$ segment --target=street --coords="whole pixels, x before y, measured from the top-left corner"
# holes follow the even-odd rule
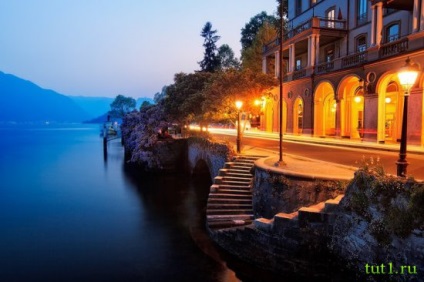
[[[283,139],[283,154],[288,154],[297,155],[309,158],[336,163],[344,165],[357,167],[360,166],[362,159],[368,160],[372,157],[375,161],[377,157],[387,173],[396,175],[396,162],[399,157],[399,152],[388,151],[366,148],[362,149],[358,148],[344,147],[332,145],[316,144],[301,142],[291,141]],[[275,140],[275,138],[263,136],[257,136],[254,134],[245,134],[242,139],[242,146],[252,146],[273,151],[278,154],[279,150],[279,140]],[[407,159],[409,163],[407,170],[407,174],[417,179],[424,180],[424,155],[408,152]],[[217,130],[210,130],[211,134],[216,138],[235,143],[235,133]]]

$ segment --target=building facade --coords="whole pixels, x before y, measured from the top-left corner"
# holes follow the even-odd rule
[[[280,56],[279,38],[264,47],[262,68],[265,73],[272,73],[279,77],[279,59],[283,60],[283,128],[284,134],[299,134],[320,137],[334,137],[364,140],[381,143],[392,143],[400,141],[404,98],[404,92],[397,77],[397,70],[404,66],[407,58],[424,67],[424,0],[288,0],[288,25],[282,40],[283,51]],[[421,72],[409,96],[408,120],[408,144],[424,146],[424,114],[423,93],[424,76]],[[261,126],[264,131],[279,131],[279,92],[277,88],[270,98],[264,98]]]

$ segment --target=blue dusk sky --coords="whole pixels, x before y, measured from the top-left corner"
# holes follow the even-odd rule
[[[165,85],[171,84],[175,73],[182,72],[190,73],[200,69],[198,64],[203,58],[203,38],[199,35],[206,21],[210,21],[221,37],[217,45],[228,44],[239,58],[241,49],[240,38],[241,30],[250,18],[263,11],[275,15],[277,0],[216,0],[212,1],[196,0],[162,0],[23,0],[0,0],[0,71],[12,74],[31,81],[44,88],[51,89],[66,95],[97,96],[114,97],[118,94],[134,97],[151,97]]]

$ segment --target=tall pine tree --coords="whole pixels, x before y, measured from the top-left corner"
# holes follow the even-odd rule
[[[219,69],[220,65],[220,60],[217,51],[216,42],[221,38],[217,34],[216,36],[217,30],[212,30],[212,24],[209,22],[207,22],[201,31],[201,35],[204,39],[203,45],[205,49],[204,54],[204,58],[199,64],[201,68],[201,71],[209,72],[213,72],[218,69]]]

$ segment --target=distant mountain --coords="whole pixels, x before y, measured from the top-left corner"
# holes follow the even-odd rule
[[[43,122],[47,121],[62,122],[80,122],[88,119],[92,117],[72,100],[67,96],[58,93],[52,90],[44,89],[29,81],[20,78],[13,75],[0,72],[0,121],[27,122]]]
[[[79,106],[93,117],[98,117],[104,115],[109,111],[111,110],[110,105],[114,100],[116,98],[106,97],[99,97],[77,96],[67,96],[70,98]]]
[[[77,96],[67,96],[70,98],[79,106],[92,116],[97,118],[104,119],[100,116],[107,116],[107,113],[111,110],[110,106],[116,98],[114,97],[99,97]],[[138,110],[143,102],[146,101],[151,102],[149,103],[154,104],[154,100],[150,98],[145,97],[136,99],[136,109]]]

